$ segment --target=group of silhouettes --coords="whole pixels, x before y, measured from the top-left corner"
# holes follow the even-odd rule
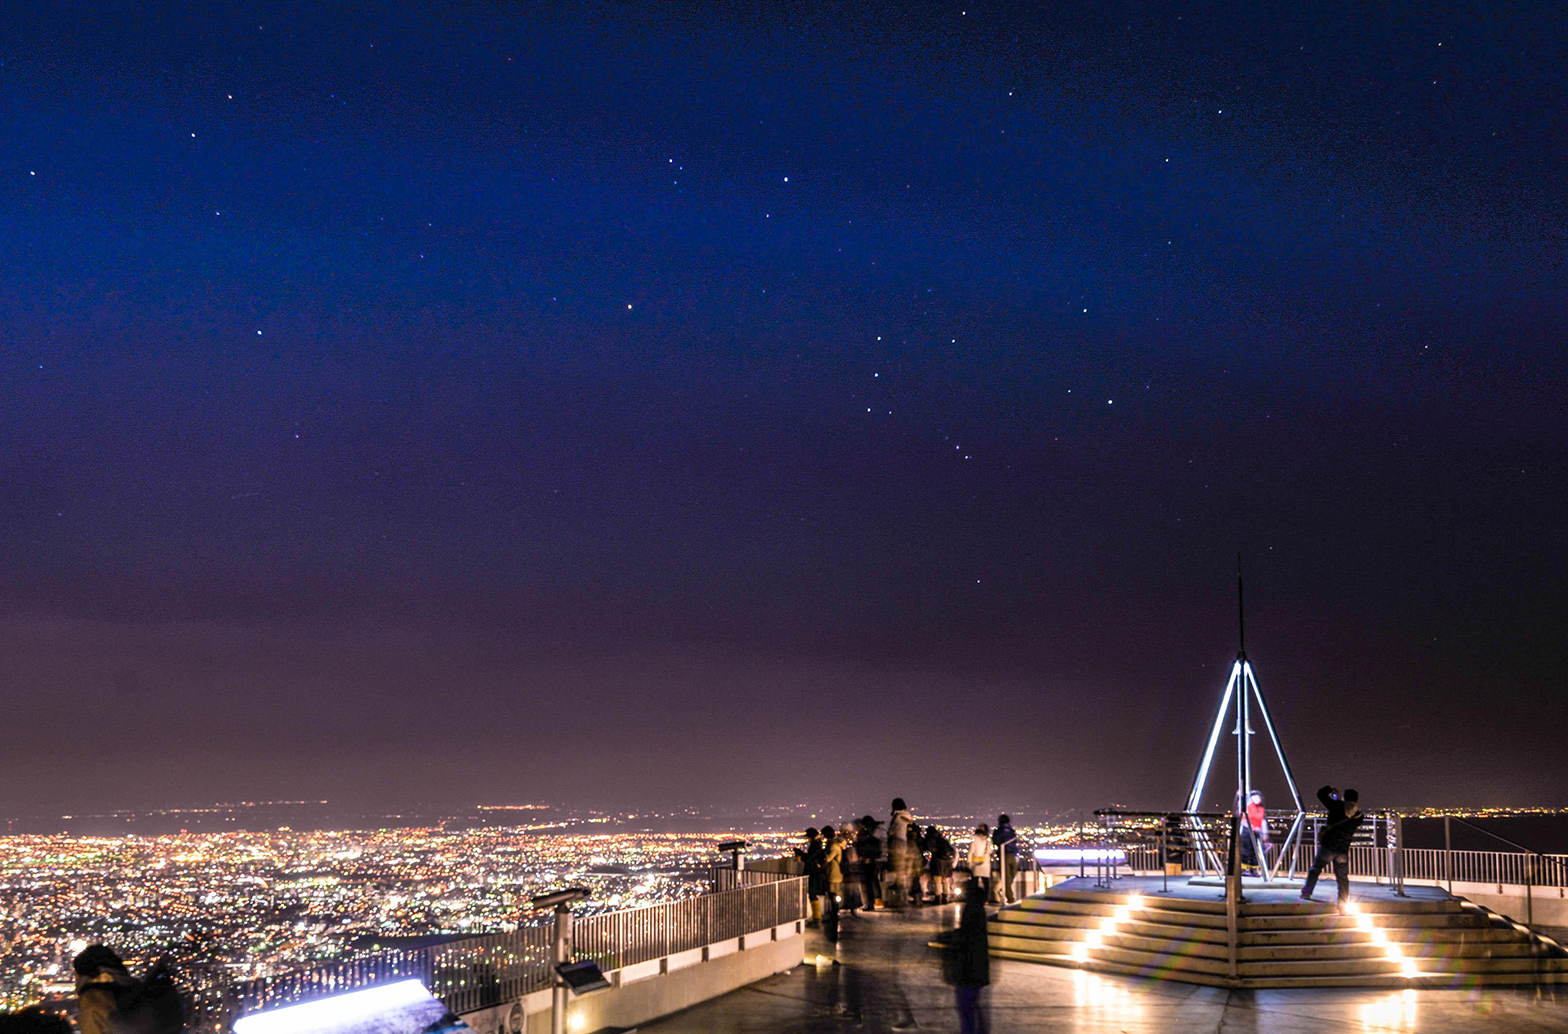
[[[962,853],[936,824],[921,826],[903,798],[893,798],[887,823],[868,815],[836,828],[830,825],[805,829],[803,846],[795,850],[806,878],[813,925],[835,921],[837,912],[896,910],[955,901],[955,875],[977,882],[991,901],[1004,904],[1013,900],[1020,842],[1008,815],[1001,815],[994,831],[985,823],[978,824]]]
[[[811,912],[810,924],[820,926],[826,940],[835,947],[835,966],[841,913],[895,911],[962,900],[958,927],[943,935],[944,976],[954,989],[961,1028],[964,1033],[985,1030],[981,991],[989,982],[989,954],[986,903],[1006,904],[1014,900],[1020,841],[1008,815],[1000,815],[995,828],[979,823],[962,850],[934,823],[922,827],[903,798],[893,798],[887,823],[868,815],[845,825],[806,828],[803,846],[795,850],[806,878]]]

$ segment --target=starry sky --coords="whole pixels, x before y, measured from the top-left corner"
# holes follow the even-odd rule
[[[1370,803],[1567,802],[1563,623],[1568,614],[1568,282],[1564,268],[1568,24],[1554,5],[834,4],[542,4],[476,1],[433,5],[7,4],[0,14],[0,414],[0,812],[310,796],[388,805],[546,800],[607,807],[827,800],[869,810],[899,792],[918,810],[1179,805],[1236,649],[1236,554],[1247,571],[1247,645],[1302,783],[1357,785]]]

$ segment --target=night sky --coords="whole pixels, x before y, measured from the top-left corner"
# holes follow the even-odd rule
[[[1235,558],[1247,569],[1247,645],[1302,783],[1358,785],[1366,803],[1568,803],[1563,669],[1568,658],[1568,276],[1568,24],[1559,5],[1299,5],[692,4],[465,3],[428,5],[6,4],[0,26],[0,813],[308,796],[392,807],[545,800],[606,807],[832,800],[867,811],[902,793],[917,810],[1180,804],[1236,647]]]

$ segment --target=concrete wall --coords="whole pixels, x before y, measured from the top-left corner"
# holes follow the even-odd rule
[[[804,951],[803,923],[796,922],[607,973],[615,987],[570,1000],[570,1030],[591,1032],[607,1026],[632,1027],[681,1010],[801,964]],[[465,1015],[461,1018],[479,1034],[513,1034],[550,1031],[551,992],[541,990],[504,1005]]]
[[[1568,927],[1568,892],[1564,888],[1532,887],[1527,909],[1525,886],[1510,884],[1482,884],[1455,881],[1452,886],[1455,896],[1463,897],[1521,923],[1554,928]],[[1419,884],[1447,889],[1449,883],[1445,881],[1407,880],[1407,885]]]

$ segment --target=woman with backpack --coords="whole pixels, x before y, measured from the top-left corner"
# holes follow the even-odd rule
[[[988,893],[992,871],[992,859],[993,847],[990,837],[990,831],[987,824],[981,823],[975,829],[968,851],[968,860],[973,881]]]

